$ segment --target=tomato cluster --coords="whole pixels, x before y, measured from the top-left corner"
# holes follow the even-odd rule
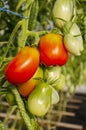
[[[6,67],[5,72],[5,76],[8,81],[13,84],[16,85],[19,92],[22,97],[28,98],[28,107],[29,111],[35,115],[39,116],[43,116],[48,110],[51,104],[57,103],[59,99],[58,93],[57,93],[56,89],[60,90],[64,84],[61,85],[61,79],[63,82],[65,78],[64,77],[61,73],[60,66],[65,65],[68,60],[68,53],[64,46],[63,39],[63,37],[59,34],[50,33],[41,37],[40,41],[39,42],[38,47],[26,46],[20,50],[16,56],[13,59]],[[34,103],[35,105],[35,111],[34,108]],[[40,67],[40,65],[42,66],[44,67]]]

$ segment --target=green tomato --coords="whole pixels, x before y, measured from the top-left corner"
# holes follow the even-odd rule
[[[60,76],[61,72],[61,67],[57,66],[49,66],[51,67],[46,67],[44,70],[44,80],[46,81],[53,86],[54,86],[54,83],[55,85]]]
[[[68,22],[67,22],[64,27],[64,35],[65,33],[64,39],[64,43],[65,47],[67,50],[68,51],[72,54],[78,56],[80,55],[83,50],[83,41],[81,33],[79,28],[77,24],[76,23]]]
[[[29,111],[33,114],[37,116],[44,116],[48,111],[50,107],[52,98],[52,91],[51,87],[48,86],[50,85],[46,84],[48,83],[42,82],[41,83],[40,82],[32,92],[28,98],[27,104],[28,108]]]
[[[52,105],[58,103],[59,101],[59,95],[55,88],[52,87],[52,104],[51,102]]]
[[[11,91],[8,91],[6,94],[6,99],[9,104],[9,105],[14,106],[12,105],[16,105],[16,101],[14,96]]]
[[[61,29],[67,21],[70,21],[73,15],[74,10],[73,1],[71,0],[56,0],[56,1],[53,8],[53,15],[56,26],[60,27]]]
[[[64,43],[65,47],[67,50],[68,51],[72,54],[76,56],[77,56],[81,55],[81,51],[84,50],[82,48],[78,37],[74,37],[74,36],[70,34],[66,34],[68,35],[65,35],[64,39]]]
[[[57,83],[56,86],[54,86],[56,90],[60,90],[59,91],[63,89],[65,85],[65,76],[62,74],[61,74],[58,80],[57,79]]]

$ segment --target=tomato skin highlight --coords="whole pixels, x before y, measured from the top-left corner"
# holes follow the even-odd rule
[[[10,63],[6,66],[5,73],[6,79],[11,83],[16,85],[17,84],[23,83],[24,82],[28,80],[33,76],[37,69],[38,68],[40,59],[39,52],[36,48],[32,47],[27,47],[27,46],[23,48],[19,51],[19,52]]]
[[[43,77],[43,71],[41,67],[38,67],[38,68],[32,78],[25,82],[26,83],[20,84],[18,85],[17,88],[20,94],[24,97],[28,97],[29,94],[33,91],[37,84],[38,85],[40,83],[40,79],[39,80],[35,78],[44,78]]]
[[[62,66],[63,65],[67,62],[68,58],[68,54],[66,49],[65,48],[63,43],[63,39],[61,35],[60,34],[56,34],[50,33],[51,34],[47,34],[42,37],[39,44],[40,56],[41,62],[46,65],[49,66],[54,65],[58,65]]]

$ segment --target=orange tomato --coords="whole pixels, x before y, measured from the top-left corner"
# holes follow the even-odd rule
[[[18,88],[19,93],[24,97],[28,97],[28,96],[33,90],[40,81],[39,77],[40,78],[43,78],[43,71],[41,67],[38,67],[37,71],[35,73],[31,79],[26,82],[22,84],[19,84],[17,88]]]

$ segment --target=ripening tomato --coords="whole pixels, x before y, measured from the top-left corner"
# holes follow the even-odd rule
[[[43,71],[41,67],[38,67],[38,68],[32,78],[25,82],[26,83],[20,84],[19,84],[17,88],[18,88],[19,93],[24,97],[28,97],[28,96],[33,90],[36,86],[37,85],[38,85],[40,81],[43,77]]]
[[[61,35],[60,34],[56,34],[50,33],[51,34],[47,34],[45,35],[41,38],[39,43],[40,57],[42,63],[48,66],[54,65],[58,65],[62,66],[63,65],[67,62],[68,58],[68,54],[65,48],[63,43],[63,39]]]
[[[23,48],[19,51],[19,52],[10,63],[6,66],[5,73],[6,79],[10,82],[17,85],[18,84],[20,84],[27,81],[28,80],[33,76],[37,69],[39,65],[40,57],[39,52],[36,48],[27,46]]]

